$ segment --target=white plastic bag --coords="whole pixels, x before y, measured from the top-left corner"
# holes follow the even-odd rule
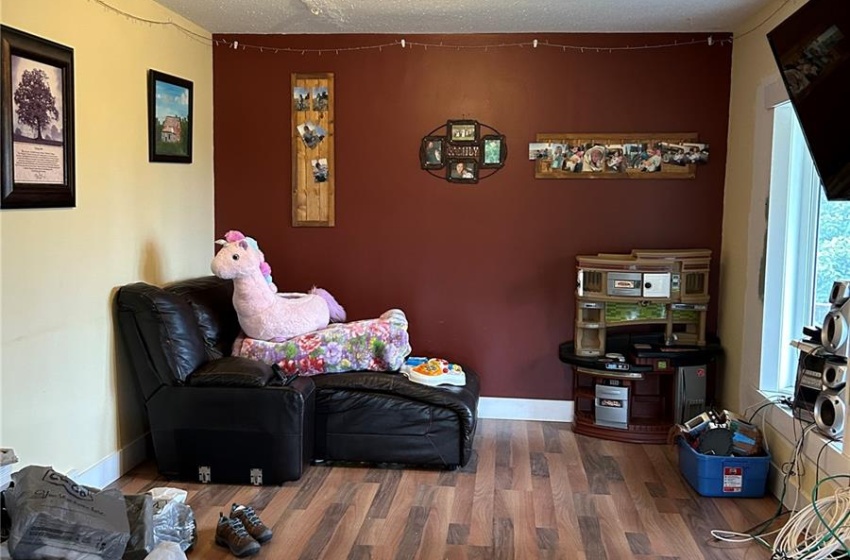
[[[197,540],[197,531],[195,519],[191,507],[186,504],[187,492],[178,488],[161,487],[149,490],[153,498],[153,542],[158,545],[163,542],[173,542],[178,544],[182,551],[190,549]]]
[[[186,490],[170,487],[157,487],[147,491],[153,498],[155,510],[160,509],[164,503],[172,500],[181,503],[185,503],[188,494]]]
[[[187,560],[187,557],[181,549],[180,545],[174,542],[161,542],[144,560]]]

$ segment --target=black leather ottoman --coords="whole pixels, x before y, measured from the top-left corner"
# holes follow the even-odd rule
[[[400,373],[357,372],[312,376],[316,387],[314,453],[314,459],[330,461],[396,463],[451,468],[465,465],[469,461],[477,422],[477,408],[479,396],[479,378],[475,372],[465,368],[467,385],[432,387],[412,382]]]

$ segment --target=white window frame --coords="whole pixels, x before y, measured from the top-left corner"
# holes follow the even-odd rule
[[[764,391],[792,393],[795,381],[798,350],[790,346],[790,341],[801,339],[803,326],[811,324],[814,301],[814,290],[820,182],[794,111],[788,101],[773,107],[773,137],[765,268],[764,313],[759,386]]]

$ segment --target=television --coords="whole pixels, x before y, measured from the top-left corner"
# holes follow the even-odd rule
[[[814,163],[822,182],[827,200],[850,200],[850,2],[846,0],[810,0],[766,35],[783,78],[790,100],[798,118]]]

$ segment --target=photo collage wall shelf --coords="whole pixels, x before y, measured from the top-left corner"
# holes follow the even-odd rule
[[[421,168],[438,177],[454,183],[475,184],[481,179],[491,176],[504,166],[507,155],[506,137],[493,128],[473,120],[450,120],[444,125],[439,126],[423,137],[420,147],[420,160]]]
[[[292,103],[292,226],[297,227],[334,227],[334,112],[333,73],[315,74],[291,74]]]
[[[590,133],[584,134],[551,133],[536,135],[536,143],[529,143],[529,159],[535,161],[535,179],[688,179],[696,177],[696,166],[708,163],[709,145],[698,141],[698,133],[664,133],[646,134],[624,133]]]

